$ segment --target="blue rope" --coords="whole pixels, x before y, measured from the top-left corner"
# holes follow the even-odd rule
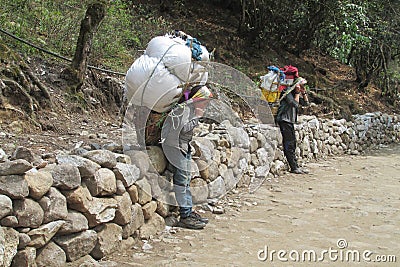
[[[201,59],[202,50],[200,46],[202,44],[195,38],[191,39],[187,39],[186,42],[186,46],[190,47],[192,52],[192,57],[198,61],[202,60]]]
[[[273,71],[276,73],[280,74],[279,75],[280,80],[283,81],[285,80],[285,75],[283,71],[277,67],[275,66],[270,66],[269,65],[268,70]]]

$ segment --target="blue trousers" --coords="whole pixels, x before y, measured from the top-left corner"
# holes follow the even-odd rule
[[[191,174],[190,171],[191,154],[189,150],[188,153],[184,155],[185,160],[181,164],[185,164],[186,168],[176,168],[173,178],[175,196],[179,207],[180,217],[183,218],[187,217],[191,214],[193,205],[192,200],[192,195],[190,189]]]

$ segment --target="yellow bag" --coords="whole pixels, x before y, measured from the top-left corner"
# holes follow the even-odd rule
[[[265,75],[260,77],[260,87],[262,94],[262,99],[267,101],[269,103],[274,103],[278,101],[279,99],[280,93],[279,89],[280,81],[280,76],[277,68],[276,67],[277,70],[271,70]]]
[[[262,99],[268,101],[266,102],[273,103],[278,102],[280,95],[280,91],[272,91],[262,88],[261,89],[262,95]]]

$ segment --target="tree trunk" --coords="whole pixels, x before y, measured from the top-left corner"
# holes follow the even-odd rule
[[[90,53],[92,44],[92,40],[96,31],[97,31],[98,27],[105,16],[106,10],[105,4],[101,2],[96,2],[89,5],[84,18],[81,22],[81,26],[74,57],[73,57],[71,65],[69,68],[63,71],[64,78],[68,79],[73,91],[75,92],[79,91],[84,81],[87,68],[88,64],[88,60]]]
[[[246,20],[246,1],[244,0],[242,0],[240,1],[241,5],[241,13],[238,28],[238,33],[241,34],[244,32],[244,27]]]

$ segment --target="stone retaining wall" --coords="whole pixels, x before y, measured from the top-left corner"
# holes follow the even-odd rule
[[[297,153],[302,159],[311,159],[346,153],[356,155],[367,149],[375,148],[383,144],[398,143],[400,139],[400,115],[389,115],[378,112],[352,116],[354,121],[347,121],[343,119],[339,120],[319,120],[315,117],[303,116],[300,120],[297,130],[299,142],[299,147]]]
[[[151,147],[146,151],[128,150],[124,155],[114,146],[112,151],[106,149],[90,150],[80,149],[70,153],[54,155],[33,155],[27,148],[18,147],[12,156],[0,155],[0,266],[78,266],[83,262],[93,262],[117,250],[133,244],[140,239],[148,239],[165,229],[165,224],[172,224],[176,209],[172,185],[172,173],[160,147]],[[249,123],[244,127],[235,127],[226,121],[218,125],[202,125],[198,128],[193,142],[195,167],[192,182],[193,197],[196,203],[206,203],[225,195],[227,191],[238,186],[255,190],[268,175],[282,175],[287,168],[280,144],[280,134],[276,127]],[[296,129],[298,140],[297,154],[302,162],[344,153],[358,154],[367,148],[400,141],[400,117],[380,114],[380,112],[354,116],[354,121],[336,120],[324,120],[308,116],[301,117]],[[208,205],[212,212],[213,207]]]

